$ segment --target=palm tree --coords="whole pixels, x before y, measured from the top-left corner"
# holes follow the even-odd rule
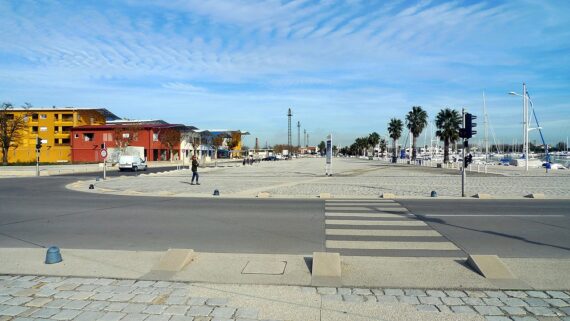
[[[428,117],[427,112],[422,109],[421,106],[413,106],[411,111],[406,115],[407,128],[411,131],[413,139],[412,144],[412,152],[411,159],[412,161],[416,159],[416,142],[417,138],[421,133],[427,125],[427,119]]]
[[[384,158],[384,153],[386,150],[386,140],[385,138],[381,138],[380,141],[380,157]]]
[[[368,147],[372,147],[374,150],[374,147],[378,144],[380,140],[380,136],[378,133],[374,132],[370,134],[369,133],[368,140]],[[373,153],[374,155],[374,152]]]
[[[435,124],[438,129],[436,132],[436,136],[440,137],[444,143],[444,163],[448,163],[449,159],[449,145],[455,143],[459,138],[459,129],[462,122],[462,116],[458,111],[447,108],[441,110],[436,116]]]
[[[393,158],[397,158],[396,151],[396,142],[401,136],[401,135],[403,128],[403,123],[400,119],[394,118],[392,118],[389,123],[388,126],[388,131],[389,135],[393,140]]]
[[[368,145],[368,138],[366,137],[360,137],[355,140],[356,148],[357,148],[359,152],[358,154],[360,154],[360,152],[362,152],[364,157],[364,152]]]

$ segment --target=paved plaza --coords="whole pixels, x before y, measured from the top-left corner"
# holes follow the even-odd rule
[[[457,169],[446,169],[415,165],[391,164],[385,161],[353,158],[333,158],[333,177],[325,176],[325,158],[302,158],[288,161],[262,162],[244,166],[239,163],[231,163],[218,167],[209,167],[201,170],[200,186],[190,185],[191,172],[187,170],[179,170],[159,173],[141,174],[136,177],[127,177],[115,178],[104,181],[89,180],[69,185],[73,189],[87,191],[87,184],[95,184],[94,192],[113,193],[133,195],[190,196],[211,196],[216,189],[220,192],[220,196],[235,197],[256,197],[261,192],[268,192],[271,197],[281,197],[310,198],[317,197],[322,193],[328,193],[337,198],[376,198],[387,192],[403,198],[430,197],[432,191],[436,191],[439,197],[461,197],[461,177]],[[570,171],[562,170],[553,170],[548,173],[541,169],[532,169],[527,173],[521,168],[490,166],[486,169],[482,167],[473,166],[471,171],[467,172],[466,196],[471,196],[481,193],[488,194],[496,198],[521,198],[532,193],[543,193],[546,198],[566,199],[570,197]]]

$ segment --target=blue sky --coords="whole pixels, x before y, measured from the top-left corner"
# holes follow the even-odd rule
[[[393,117],[402,118],[414,104],[424,107],[432,119],[442,107],[467,108],[474,114],[482,115],[482,92],[486,91],[489,120],[498,138],[503,142],[521,141],[522,102],[520,98],[506,95],[510,91],[522,92],[522,81],[527,83],[547,139],[552,142],[566,139],[570,132],[570,2],[565,0],[477,1],[274,1],[212,0],[38,1],[0,0],[0,99],[18,105],[29,102],[36,106],[89,106],[106,107],[122,117],[138,119],[160,118],[173,123],[183,123],[203,128],[228,128],[246,130],[253,134],[246,142],[251,147],[255,137],[273,144],[287,142],[287,108],[292,108],[294,125],[299,120],[314,144],[332,131],[337,143],[349,144],[357,137],[376,131],[385,135],[387,121]],[[532,133],[531,140],[538,139],[537,133]]]

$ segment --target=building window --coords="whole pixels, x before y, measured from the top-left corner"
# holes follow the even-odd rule
[[[47,132],[48,130],[48,128],[46,127],[40,127],[39,130],[41,132]]]
[[[68,138],[64,138],[66,139],[61,139],[61,144],[65,145],[69,145],[70,143],[70,139]]]
[[[79,138],[79,134],[76,133],[74,136],[75,139],[78,139]]]
[[[47,114],[40,114],[40,119],[47,119]]]
[[[55,121],[59,121],[59,114],[54,114],[54,117]]]
[[[32,133],[38,133],[38,126],[32,126]]]
[[[33,113],[32,116],[32,121],[37,121],[38,119],[38,114],[37,113]]]
[[[93,141],[94,139],[94,133],[84,133],[84,141]]]
[[[124,133],[123,132],[122,137],[126,139],[130,138],[130,134],[128,133]]]
[[[158,133],[153,133],[153,141],[156,142],[158,141],[158,135],[159,137]]]
[[[65,122],[72,122],[73,120],[73,114],[63,114],[62,116],[62,120]]]
[[[69,133],[71,131],[72,127],[73,126],[63,126],[62,129],[63,133]]]
[[[6,114],[6,118],[9,120],[13,120],[14,118],[14,114]]]
[[[103,141],[105,142],[109,142],[113,141],[112,133],[103,133]]]

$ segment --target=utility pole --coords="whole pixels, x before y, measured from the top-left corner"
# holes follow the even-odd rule
[[[288,115],[287,113],[288,119],[288,144],[289,152],[291,149],[292,142],[291,139],[291,122],[292,112],[290,107],[288,110]]]
[[[464,136],[463,141],[463,147],[462,152],[463,156],[462,163],[463,161],[462,170],[462,176],[461,185],[462,183],[461,189],[462,197],[465,197],[465,186],[466,172],[465,168],[466,162],[465,157],[466,157],[465,153],[466,145],[466,139]],[[462,125],[464,129],[466,127],[465,116],[465,110],[466,109],[462,108]]]
[[[307,146],[307,133],[305,128],[304,131],[304,142],[303,144],[306,148]]]
[[[301,147],[300,142],[300,122],[299,120],[297,124],[298,132],[298,145],[296,145],[300,148]]]

